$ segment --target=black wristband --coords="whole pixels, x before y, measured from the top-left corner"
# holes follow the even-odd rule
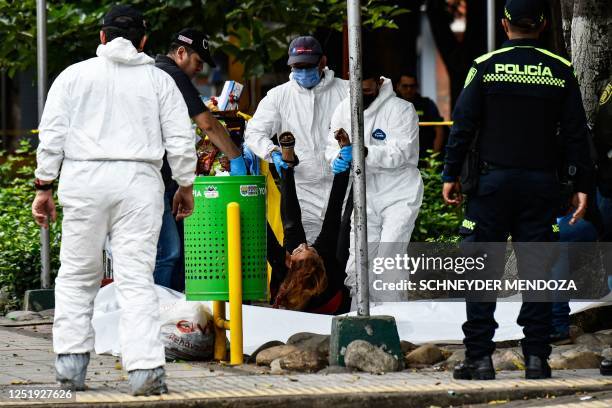
[[[44,184],[43,185],[39,179],[35,179],[34,184],[34,188],[37,190],[44,191],[51,190],[53,187],[53,183]]]

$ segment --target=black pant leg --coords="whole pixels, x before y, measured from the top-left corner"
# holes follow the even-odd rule
[[[461,326],[465,336],[464,343],[466,350],[466,358],[477,358],[492,354],[495,349],[495,345],[492,340],[498,325],[494,318],[494,314],[496,307],[496,302],[466,302],[467,321]]]
[[[551,249],[557,238],[553,231],[559,204],[559,184],[555,172],[531,171],[524,170],[517,182],[521,183],[516,223],[512,233],[517,259],[518,272],[521,279],[551,279],[551,271],[556,255]],[[524,338],[521,342],[524,355],[535,355],[546,358],[550,355],[549,337],[552,332],[552,303],[543,301],[547,299],[533,298],[528,294],[524,294],[522,307],[516,323],[523,327]],[[542,242],[548,242],[551,247],[545,248]]]
[[[465,220],[460,231],[464,237],[462,244],[463,249],[471,252],[470,256],[474,256],[474,251],[484,251],[488,253],[488,260],[486,264],[486,270],[482,273],[472,275],[474,279],[497,279],[503,275],[503,252],[509,229],[511,203],[511,199],[506,189],[506,174],[502,171],[496,171],[480,177],[478,192],[470,197],[466,207]],[[492,354],[495,348],[493,340],[495,330],[498,326],[494,318],[494,314],[496,307],[495,301],[472,301],[467,296],[466,301],[467,320],[462,327],[465,336],[464,341],[466,348],[466,357],[475,358]],[[487,243],[482,245],[476,243]]]
[[[543,358],[548,358],[551,352],[551,347],[549,343],[549,337],[552,331],[552,302],[523,302],[517,322],[521,327],[522,325],[525,338],[520,341],[524,356],[533,355]]]

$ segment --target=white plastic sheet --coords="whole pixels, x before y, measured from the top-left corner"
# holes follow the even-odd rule
[[[390,315],[395,317],[400,338],[418,344],[430,342],[448,343],[461,342],[463,335],[461,328],[466,316],[464,302],[447,302],[419,301],[417,302],[389,303],[376,305],[371,308],[371,315]],[[330,335],[332,316],[313,314],[246,305],[243,308],[243,335],[244,353],[250,354],[263,343],[273,340],[285,341],[292,335],[299,332],[310,332]],[[95,334],[95,351],[99,354],[105,353],[120,354],[117,331],[119,315],[119,308],[115,299],[113,284],[101,289],[95,301],[93,323]],[[515,340],[523,337],[522,328],[515,323],[521,306],[520,297],[516,297],[516,301],[498,301],[495,317],[499,325],[495,337],[495,341]],[[160,302],[160,307],[185,298],[183,294],[156,285],[156,289]],[[612,303],[612,293],[599,302],[570,302],[572,313]],[[212,308],[210,302],[201,302]]]

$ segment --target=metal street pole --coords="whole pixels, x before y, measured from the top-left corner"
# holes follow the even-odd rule
[[[495,0],[487,0],[487,46],[488,52],[494,51],[495,49]]]
[[[37,0],[37,73],[38,107],[38,112],[39,124],[43,111],[47,90],[47,44],[46,21],[46,0]],[[41,281],[41,288],[46,289],[50,287],[50,243],[49,228],[40,228],[41,256],[41,264],[42,266],[40,279]]]
[[[362,50],[361,27],[361,9],[359,0],[347,0],[349,55],[350,98],[351,106],[351,131],[353,151],[353,161],[354,217],[355,259],[357,278],[357,312],[359,316],[370,316],[369,300],[368,249],[366,207],[365,163],[362,85]]]

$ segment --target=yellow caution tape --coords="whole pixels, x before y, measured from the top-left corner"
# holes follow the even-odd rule
[[[451,126],[453,125],[453,121],[440,121],[436,122],[419,122],[419,126]]]
[[[25,133],[36,134],[40,133],[38,129],[31,129],[29,130],[9,130],[2,132],[0,130],[0,134],[13,135],[20,135]],[[454,121],[439,121],[437,122],[419,122],[419,126],[425,127],[430,126],[452,126]],[[247,121],[252,119],[252,116],[239,111],[235,114],[240,117],[241,117]]]

